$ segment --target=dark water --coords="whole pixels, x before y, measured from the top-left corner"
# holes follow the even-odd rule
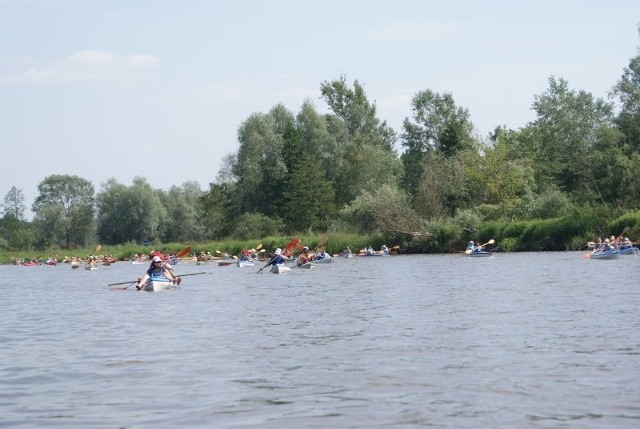
[[[335,264],[283,274],[256,273],[258,267],[178,266],[180,273],[206,271],[212,274],[185,277],[180,290],[159,293],[108,290],[106,284],[138,278],[145,266],[120,263],[95,271],[73,270],[67,265],[52,267],[0,267],[2,304],[0,339],[0,427],[117,428],[215,427],[235,428],[640,428],[640,258],[631,256],[609,261],[584,260],[581,253],[552,253],[500,254],[491,258],[466,258],[460,255],[371,257],[338,260]]]

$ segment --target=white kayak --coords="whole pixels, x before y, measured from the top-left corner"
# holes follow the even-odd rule
[[[174,287],[173,281],[165,278],[154,278],[148,280],[143,287],[142,290],[152,292],[164,291]]]
[[[240,267],[255,266],[255,262],[251,261],[242,260],[238,260],[237,262],[237,266]]]
[[[270,272],[276,274],[280,274],[285,273],[291,270],[292,269],[284,264],[276,264],[271,267]]]

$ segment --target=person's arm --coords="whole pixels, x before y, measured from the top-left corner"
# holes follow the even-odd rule
[[[145,273],[141,279],[139,281],[136,287],[136,289],[140,290],[146,283],[149,279],[149,275],[146,271]]]

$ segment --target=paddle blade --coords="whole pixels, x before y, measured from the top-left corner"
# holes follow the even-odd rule
[[[185,256],[191,252],[191,246],[189,246],[185,248],[178,253],[176,255],[177,258],[180,258]]]
[[[466,249],[465,252],[465,254],[471,254],[472,252],[472,250],[468,249]]]
[[[496,242],[494,241],[496,240],[492,239],[488,241],[487,244],[493,244]]]
[[[256,251],[260,251],[262,248],[262,244],[260,244],[262,243],[258,244],[255,248]]]
[[[302,241],[298,238],[293,238],[287,245],[285,248],[285,251],[289,251],[299,244]]]
[[[101,249],[102,248],[101,245],[97,245],[96,249],[95,250],[96,255]]]

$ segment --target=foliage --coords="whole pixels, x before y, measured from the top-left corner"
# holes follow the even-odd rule
[[[405,150],[401,157],[404,167],[403,187],[413,196],[418,193],[419,182],[423,174],[424,168],[421,161],[429,153],[436,152],[446,157],[452,156],[459,151],[470,149],[474,146],[473,127],[468,110],[457,106],[451,93],[438,94],[430,90],[424,90],[415,94],[411,101],[412,118],[405,118],[403,123],[402,144]]]
[[[12,186],[5,196],[2,205],[1,205],[4,216],[12,216],[19,220],[24,220],[24,212],[26,208],[24,201],[24,195],[21,190],[13,186]]]
[[[94,186],[87,180],[77,176],[65,175],[49,175],[38,186],[39,194],[33,204],[32,209],[36,214],[35,220],[36,226],[36,239],[42,245],[46,243],[51,244],[48,240],[62,240],[66,248],[71,248],[72,246],[85,245],[92,239],[95,230],[94,219]]]
[[[282,231],[283,227],[282,221],[278,219],[272,219],[260,213],[245,213],[239,217],[235,228],[232,234],[234,238],[242,240],[247,240],[254,237],[261,237],[276,234]]]

